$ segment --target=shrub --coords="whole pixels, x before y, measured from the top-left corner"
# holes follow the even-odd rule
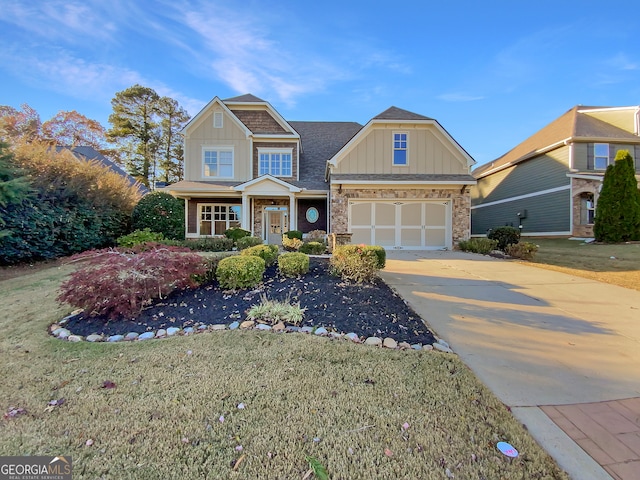
[[[247,311],[247,319],[263,323],[274,325],[281,322],[298,325],[302,322],[305,309],[300,307],[299,301],[297,304],[291,304],[288,299],[285,301],[269,300],[265,295],[261,295],[261,304],[254,305]]]
[[[537,245],[530,242],[522,242],[516,244],[508,245],[505,252],[508,255],[512,257],[519,258],[530,261],[534,259],[539,247]]]
[[[507,226],[503,226],[490,230],[487,236],[488,239],[497,241],[497,248],[502,251],[505,252],[508,245],[517,244],[520,238],[520,233],[518,229],[514,227]]]
[[[220,252],[233,250],[233,240],[225,237],[213,237],[211,238],[204,238],[182,241],[183,245],[195,251],[210,252]]]
[[[236,245],[238,250],[243,250],[247,248],[263,244],[263,240],[261,238],[253,236],[247,236],[241,238],[237,240]]]
[[[497,245],[497,241],[486,238],[472,238],[468,240],[463,240],[458,243],[458,248],[463,251],[468,252],[482,254],[487,254],[496,249]]]
[[[298,251],[303,244],[302,240],[295,237],[288,237],[286,234],[282,236],[282,244],[284,249],[288,251]]]
[[[331,273],[340,276],[343,280],[352,281],[359,283],[373,281],[377,275],[380,260],[374,249],[368,249],[363,246],[355,245],[343,245],[335,248],[330,261]]]
[[[251,232],[245,230],[238,227],[234,227],[225,231],[224,234],[227,238],[233,240],[231,241],[236,242],[242,238],[249,236],[250,236]]]
[[[89,316],[101,315],[111,319],[122,317],[134,317],[156,298],[161,298],[178,289],[195,287],[198,283],[196,278],[206,275],[207,267],[206,263],[200,255],[178,251],[170,247],[161,247],[137,253],[126,253],[113,249],[90,251],[72,257],[73,260],[84,260],[83,266],[71,274],[69,278],[61,286],[58,301],[68,303],[77,308],[83,308]]]
[[[264,260],[258,256],[246,255],[237,255],[228,257],[219,261],[215,275],[221,287],[227,289],[233,289],[253,287],[259,284],[262,279],[266,266]]]
[[[158,242],[163,241],[164,237],[161,233],[153,232],[148,228],[143,229],[145,230],[137,230],[127,235],[119,237],[116,241],[117,245],[123,247],[132,247],[139,244],[149,242]]]
[[[372,245],[369,245],[362,247],[364,251],[369,251],[374,253],[377,259],[377,269],[383,269],[386,264],[386,251],[383,247],[379,246]]]
[[[185,238],[184,212],[184,201],[164,192],[155,192],[146,195],[140,200],[133,210],[131,220],[133,229],[140,229],[148,228],[152,230],[163,234],[166,239],[181,240]]]
[[[309,271],[309,256],[303,253],[295,252],[283,253],[278,258],[278,269],[283,275],[292,277],[304,274]]]
[[[297,230],[291,230],[284,233],[284,235],[290,239],[296,238],[297,239],[302,240],[303,237],[303,233],[301,231]]]
[[[203,257],[203,259],[205,270],[203,274],[194,275],[195,281],[200,284],[211,283],[216,279],[216,274],[219,262],[224,258],[226,258],[230,255],[236,255],[232,253],[223,254],[216,256],[209,256]]]
[[[308,242],[315,242],[326,243],[326,231],[322,230],[312,230],[306,234],[305,239]]]
[[[239,253],[244,256],[256,256],[262,258],[267,266],[273,265],[275,263],[278,256],[278,247],[275,245],[269,245],[261,244],[243,250]]]
[[[601,192],[597,203],[594,228],[595,239],[600,242],[619,243],[619,242],[640,240],[640,193],[635,175],[635,170],[632,157],[627,150],[619,150],[616,155],[614,164],[608,166],[604,176]]]
[[[326,245],[323,243],[312,241],[307,242],[300,246],[299,252],[310,255],[320,255],[324,253],[326,249]]]

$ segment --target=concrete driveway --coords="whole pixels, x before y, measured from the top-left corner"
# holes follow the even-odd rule
[[[511,407],[514,414],[569,474],[577,480],[640,478],[640,401],[628,400],[621,407],[631,423],[622,427],[626,445],[619,445],[605,435],[580,424],[572,409],[585,408],[583,404],[640,398],[640,292],[514,262],[460,252],[391,251],[381,276],[417,311],[439,337],[443,338],[480,379],[507,405]],[[598,420],[598,415],[587,415],[585,422]],[[625,475],[627,471],[636,473],[632,476]],[[633,431],[634,420],[638,431]]]

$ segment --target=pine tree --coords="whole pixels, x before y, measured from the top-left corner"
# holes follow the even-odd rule
[[[594,230],[596,240],[601,242],[616,243],[627,241],[640,240],[640,193],[635,175],[633,158],[627,150],[619,150],[616,156],[614,164],[607,166],[600,195],[597,203]]]

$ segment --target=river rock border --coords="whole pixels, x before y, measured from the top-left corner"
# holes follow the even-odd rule
[[[436,337],[436,342],[431,345],[427,344],[410,344],[406,342],[397,342],[393,338],[389,337],[383,339],[378,337],[360,337],[355,333],[351,332],[345,334],[333,331],[329,331],[324,327],[313,327],[307,326],[301,327],[286,325],[281,322],[273,326],[248,320],[243,322],[235,321],[230,324],[197,325],[184,328],[174,327],[148,331],[141,334],[133,332],[108,336],[94,334],[84,337],[74,334],[64,326],[68,321],[80,314],[83,310],[76,310],[56,323],[51,325],[48,330],[54,337],[71,342],[99,342],[114,343],[126,341],[141,341],[166,338],[176,336],[186,336],[208,332],[227,330],[250,330],[269,331],[277,333],[294,333],[311,334],[332,339],[342,339],[365,345],[395,350],[436,350],[447,353],[454,353],[447,342]]]

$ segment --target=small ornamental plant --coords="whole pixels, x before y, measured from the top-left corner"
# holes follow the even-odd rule
[[[309,256],[303,253],[297,252],[289,252],[278,256],[278,270],[285,276],[294,277],[308,273],[309,269]]]
[[[344,280],[359,283],[369,283],[374,281],[377,276],[377,272],[380,268],[381,261],[378,252],[381,247],[373,248],[368,248],[364,245],[343,245],[335,248],[330,261],[330,270],[332,274],[339,276]]]
[[[261,297],[261,303],[253,306],[247,311],[247,319],[255,321],[259,323],[264,323],[274,325],[280,322],[295,325],[299,325],[302,321],[304,317],[304,313],[305,309],[300,307],[299,302],[295,304],[291,304],[288,299],[285,301],[270,300],[263,294]]]
[[[236,241],[236,246],[238,250],[243,250],[255,246],[264,244],[261,238],[253,236],[246,236],[241,238]]]
[[[310,255],[320,255],[324,253],[326,249],[326,245],[323,243],[312,241],[304,243],[299,249],[299,252],[304,253]]]
[[[132,247],[139,244],[150,242],[159,242],[165,239],[162,233],[153,232],[150,228],[146,228],[142,230],[137,230],[127,235],[119,237],[116,241],[117,245],[121,247]]]
[[[72,261],[83,261],[82,266],[70,275],[69,279],[62,283],[57,300],[83,309],[88,316],[103,316],[109,319],[115,319],[120,317],[135,318],[143,309],[154,301],[165,297],[175,290],[198,287],[197,278],[206,278],[209,266],[201,256],[177,247],[156,246],[158,247],[136,253],[125,252],[114,249],[106,249],[86,252],[71,257]]]
[[[216,272],[216,277],[219,283],[222,288],[232,290],[253,287],[259,284],[262,280],[265,269],[265,262],[260,256],[246,255],[235,255],[223,259],[219,261]]]
[[[522,243],[513,244],[508,246],[505,253],[512,257],[519,258],[525,260],[531,261],[534,259],[537,252],[539,248],[536,244],[529,242],[520,242]]]
[[[303,244],[302,240],[296,237],[290,237],[285,234],[282,237],[282,245],[285,250],[290,251],[297,251],[301,248]]]
[[[234,227],[225,231],[224,234],[226,237],[236,242],[242,238],[246,237],[251,235],[251,232],[245,230],[238,227]]]
[[[267,266],[271,266],[275,263],[278,256],[278,247],[275,245],[266,245],[263,244],[255,246],[240,251],[241,256],[256,256],[262,258]]]
[[[468,240],[461,240],[458,244],[458,248],[462,251],[486,255],[497,248],[497,241],[486,238],[472,238]]]
[[[508,226],[503,226],[490,230],[487,236],[488,239],[497,241],[497,248],[501,251],[506,252],[507,245],[511,245],[519,243],[520,238],[520,232],[517,228]]]

